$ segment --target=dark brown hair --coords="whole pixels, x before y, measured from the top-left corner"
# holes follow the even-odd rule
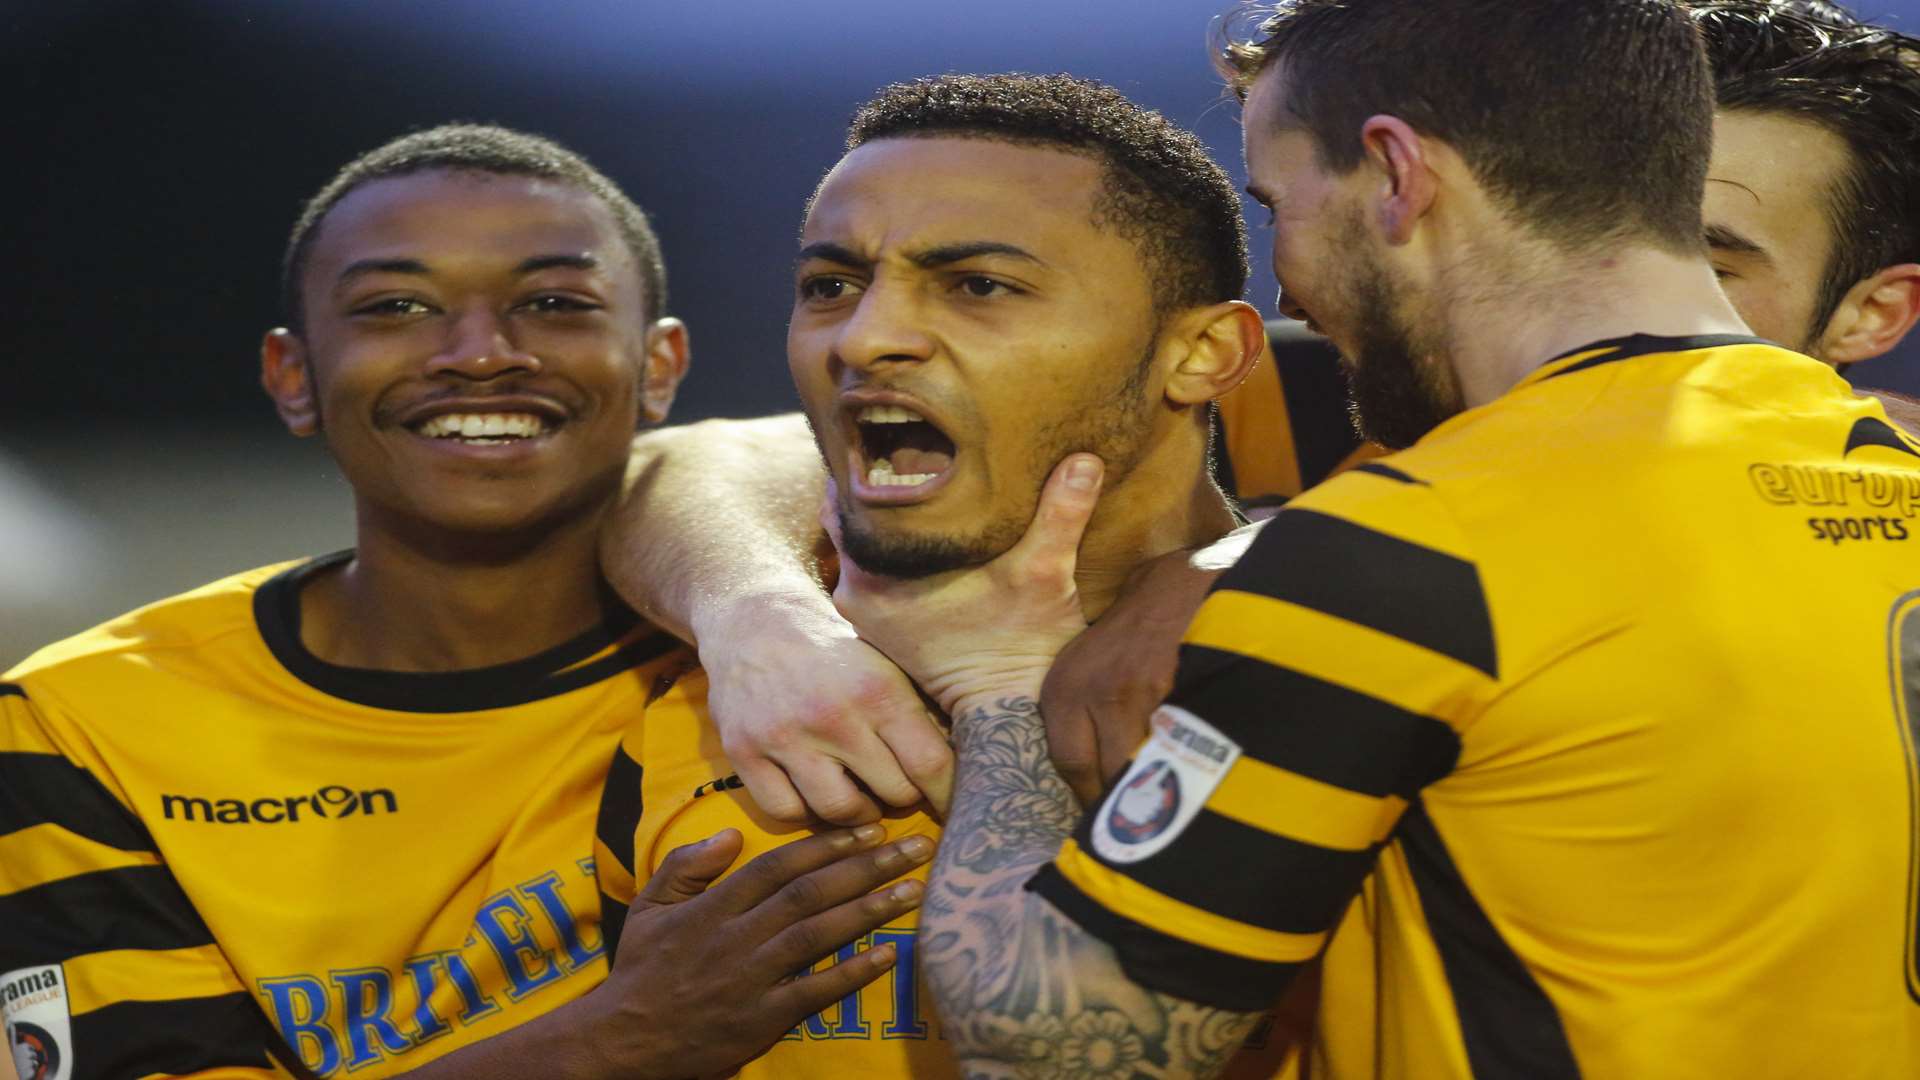
[[[1711,144],[1713,94],[1703,49],[1685,9],[1670,0],[1283,0],[1243,6],[1216,26],[1216,54],[1223,71],[1242,96],[1257,76],[1276,63],[1285,64],[1287,111],[1311,137],[1325,167],[1346,173],[1362,161],[1361,126],[1373,114],[1390,114],[1455,148],[1479,181],[1540,234],[1568,246],[1636,238],[1679,252],[1701,247],[1701,204]]]
[[[1842,137],[1850,151],[1850,165],[1825,195],[1834,241],[1816,304],[1815,330],[1823,328],[1851,287],[1890,264],[1920,262],[1920,39],[1861,23],[1833,4],[1766,0],[1722,0],[1694,5],[1693,15],[1704,35],[1714,71],[1720,108],[1782,113],[1815,122]]]

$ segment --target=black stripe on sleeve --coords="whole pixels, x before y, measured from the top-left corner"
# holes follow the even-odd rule
[[[1278,1001],[1304,963],[1264,963],[1176,939],[1113,913],[1084,895],[1049,864],[1028,881],[1026,888],[1038,894],[1091,935],[1113,947],[1127,976],[1139,985],[1207,1006],[1239,1012],[1258,1012]]]
[[[75,1049],[73,1080],[107,1080],[156,1074],[184,1075],[221,1067],[271,1068],[270,1048],[278,1039],[266,1018],[247,993],[242,992],[210,997],[151,1001],[123,1001],[72,1017],[70,1035]]]
[[[1273,516],[1247,553],[1215,586],[1256,593],[1294,603],[1411,642],[1497,677],[1497,660],[1491,619],[1476,565],[1442,552],[1381,533],[1327,514],[1293,507]]]
[[[1353,852],[1326,848],[1270,833],[1203,808],[1187,825],[1174,846],[1133,864],[1113,864],[1100,857],[1091,842],[1091,829],[1098,827],[1098,813],[1086,815],[1075,837],[1085,853],[1136,882],[1179,901],[1250,926],[1289,933],[1310,934],[1331,929],[1375,863],[1377,848]]]
[[[621,746],[616,748],[601,798],[596,825],[596,836],[615,857],[630,876],[634,875],[634,850],[635,834],[642,815],[641,792],[643,767]]]
[[[156,851],[155,842],[144,825],[112,795],[96,777],[60,755],[24,752],[0,752],[0,835],[50,822],[72,833],[123,851]]]
[[[0,898],[0,970],[56,963],[84,954],[119,949],[172,950],[212,944],[214,936],[165,866],[138,866],[82,874],[29,888]]]
[[[23,688],[15,684],[5,683],[0,683],[0,697],[14,696],[23,697],[27,696]]]
[[[1420,789],[1452,771],[1461,747],[1456,733],[1443,722],[1405,710],[1371,696],[1282,667],[1201,646],[1184,645],[1170,703],[1190,711],[1236,739],[1245,755],[1334,786],[1376,797],[1392,794],[1411,799]]]
[[[1863,446],[1878,446],[1890,448],[1920,458],[1920,451],[1916,451],[1911,444],[1900,436],[1897,431],[1888,424],[1875,418],[1869,417],[1858,420],[1850,430],[1843,456]]]
[[[1558,1010],[1524,963],[1502,937],[1462,877],[1421,801],[1414,801],[1402,817],[1396,836],[1404,847],[1412,877],[1451,990],[1473,1076],[1480,1080],[1576,1080],[1581,1074]]]

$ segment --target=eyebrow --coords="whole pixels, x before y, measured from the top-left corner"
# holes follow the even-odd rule
[[[559,268],[592,271],[600,268],[600,259],[589,253],[559,254],[535,256],[522,261],[515,269],[514,273],[524,275],[546,269]]]
[[[1704,237],[1710,248],[1729,253],[1755,256],[1768,263],[1772,262],[1770,253],[1758,243],[1728,228],[1718,225],[1707,225],[1704,229]]]
[[[994,241],[972,241],[936,246],[909,255],[908,260],[921,269],[931,269],[985,255],[1001,255],[1020,259],[1042,266],[1046,265],[1043,259],[1016,245]],[[796,258],[796,265],[815,258],[852,267],[868,267],[874,261],[856,253],[842,245],[831,242],[819,242],[803,246]]]
[[[340,289],[356,278],[375,273],[387,273],[425,275],[429,273],[428,267],[417,259],[395,258],[391,259],[362,259],[349,264],[336,278],[335,289]]]
[[[426,263],[410,258],[375,258],[359,260],[350,264],[338,275],[335,285],[336,290],[365,275],[377,273],[388,273],[424,276],[431,272]],[[564,268],[591,271],[600,268],[600,259],[589,253],[555,254],[528,257],[514,268],[515,275],[525,275],[552,268]]]

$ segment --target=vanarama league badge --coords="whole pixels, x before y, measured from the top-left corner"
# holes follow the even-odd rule
[[[66,1080],[73,1075],[70,1010],[63,968],[59,964],[13,970],[0,975],[0,1017],[4,1018],[5,1046],[19,1080]]]
[[[1103,805],[1090,832],[1094,853],[1112,863],[1138,862],[1162,850],[1189,825],[1238,758],[1240,747],[1195,714],[1173,705],[1162,705],[1152,717],[1150,737]]]
[[[1178,776],[1165,759],[1155,759],[1131,778],[1110,802],[1107,828],[1116,841],[1127,844],[1139,844],[1155,838],[1172,823],[1180,804],[1180,790]]]

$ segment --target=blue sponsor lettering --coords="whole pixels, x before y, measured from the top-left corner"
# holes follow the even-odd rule
[[[587,966],[606,953],[603,935],[591,946],[583,944],[576,919],[559,894],[562,884],[558,874],[551,872],[517,887],[518,891],[534,900],[556,929],[564,952],[567,973],[571,974]]]
[[[528,912],[514,895],[505,891],[488,899],[480,908],[474,929],[492,948],[508,978],[507,996],[516,1002],[562,977],[564,973],[550,951],[540,945],[527,925],[529,920]]]
[[[341,1064],[340,1046],[333,1030],[325,1024],[329,1012],[330,996],[326,986],[317,978],[307,975],[294,975],[259,980],[260,990],[268,1001],[270,1013],[286,1041],[307,1068],[317,1076],[324,1078],[338,1071]]]
[[[340,993],[342,1004],[342,1027],[345,1033],[348,1055],[346,1064],[349,1073],[379,1061],[387,1054],[400,1054],[411,1048],[412,1042],[398,1031],[391,1018],[393,1006],[392,978],[386,970],[378,968],[330,971],[330,978]]]
[[[606,954],[596,909],[578,915],[566,905],[560,875],[549,871],[489,898],[481,907],[462,950],[439,950],[406,958],[397,970],[378,965],[330,970],[330,983],[306,974],[261,978],[256,984],[275,1025],[309,1071],[320,1077],[358,1070],[499,1014],[505,1008],[489,994],[505,975],[505,993],[514,1003],[541,988],[594,966]],[[497,958],[500,974],[492,974],[492,962],[482,961],[485,979],[474,968],[475,955]],[[591,880],[593,863],[589,858],[573,864]],[[542,942],[557,943],[557,952]]]

